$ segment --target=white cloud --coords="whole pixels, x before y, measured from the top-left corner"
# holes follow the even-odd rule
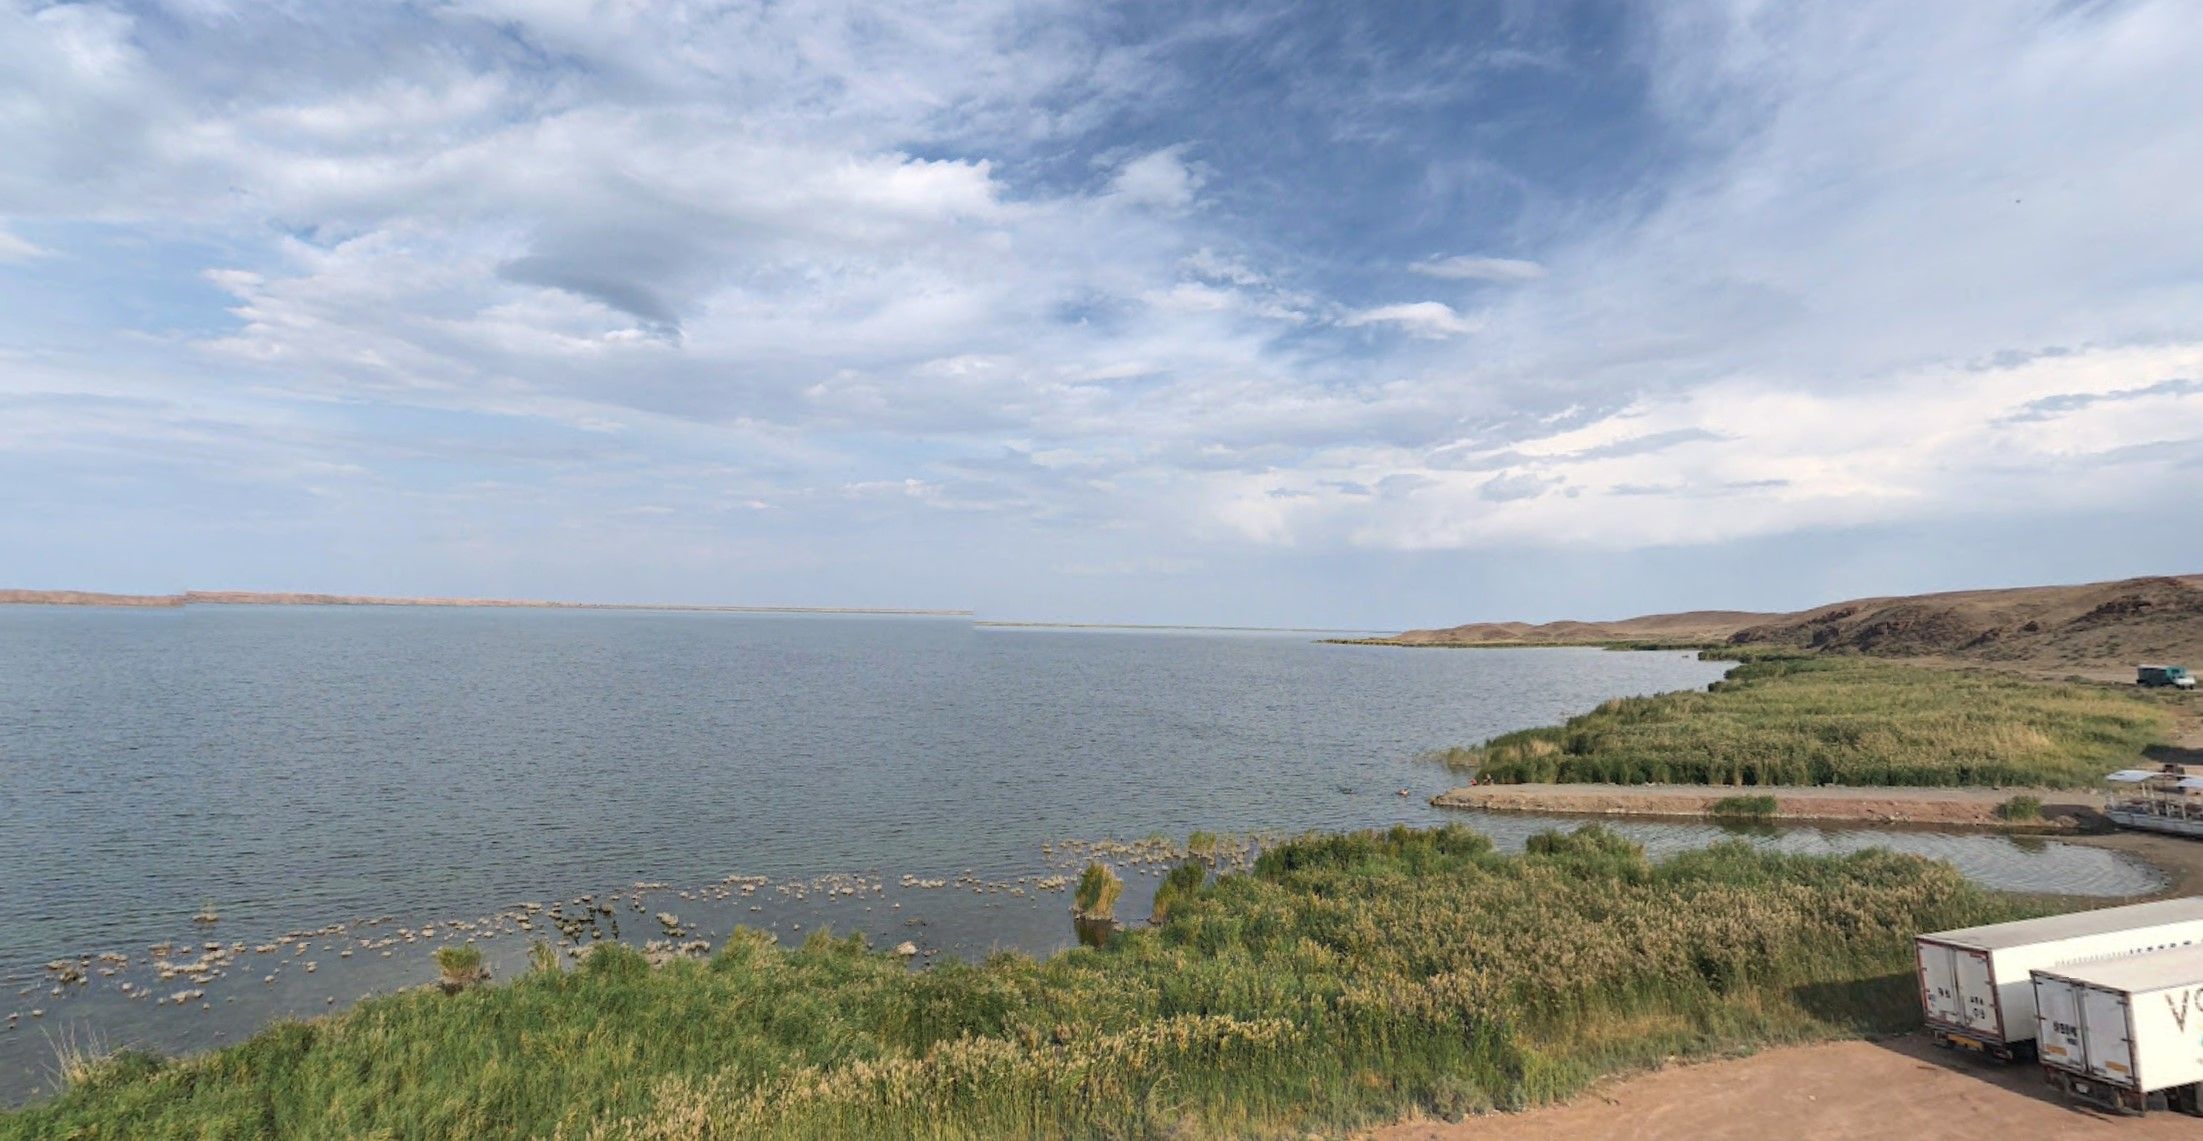
[[[1355,311],[1341,318],[1339,323],[1344,326],[1390,325],[1418,337],[1433,338],[1453,337],[1473,331],[1476,326],[1445,304],[1436,300],[1386,305]]]
[[[5,227],[0,227],[0,263],[28,261],[47,256],[48,252],[10,232]]]
[[[1175,146],[1148,153],[1125,163],[1112,180],[1112,191],[1118,198],[1129,203],[1167,210],[1181,210],[1191,205],[1203,180],[1181,159],[1185,147]]]
[[[1315,546],[1333,542],[1392,549],[1429,549],[1509,543],[1610,549],[1721,542],[1799,530],[1936,519],[1966,502],[1969,514],[2029,514],[2122,501],[2138,487],[2170,487],[2203,460],[2203,387],[2158,379],[2203,375],[2203,343],[2076,352],[1995,368],[1937,366],[1886,377],[1848,391],[1810,392],[1744,377],[1634,403],[1609,415],[1496,447],[1421,451],[1380,447],[1329,449],[1290,475],[1280,496],[1280,473],[1221,473],[1207,479],[1209,502],[1245,536],[1267,542]],[[1406,474],[1416,478],[1407,494],[1372,499],[1346,489]],[[1620,446],[1650,439],[1667,446]]]
[[[1533,281],[1547,276],[1545,267],[1534,261],[1484,256],[1459,255],[1431,258],[1415,263],[1409,267],[1415,273],[1444,279],[1515,283]]]
[[[1565,202],[1481,152],[1455,156],[1523,200],[1518,215],[1470,216],[1457,197],[1400,195],[1427,208],[1376,252],[1311,242],[1292,216],[1322,210],[1337,187],[1288,158],[1187,133],[1141,135],[1161,114],[1189,120],[1165,51],[1101,42],[1078,6],[1042,2],[666,7],[485,0],[423,8],[327,7],[328,35],[240,7],[212,20],[0,1],[0,221],[37,235],[55,257],[0,228],[0,261],[73,267],[72,222],[184,258],[227,298],[233,328],[153,331],[159,359],[0,360],[0,379],[38,408],[0,426],[0,450],[158,452],[234,477],[312,471],[321,482],[403,484],[408,470],[496,468],[478,487],[435,489],[440,512],[511,495],[554,518],[661,508],[688,522],[735,510],[847,523],[836,511],[995,514],[1005,536],[1044,522],[1146,535],[1171,552],[1211,541],[1376,549],[1706,543],[1896,518],[1927,520],[2117,501],[2203,435],[2188,378],[2203,377],[2203,197],[2203,71],[2203,7],[2163,0],[2111,5],[1923,5],[1875,0],[1834,10],[1706,1],[1648,8],[1640,59],[1655,95],[1640,181]],[[1356,147],[1415,130],[1401,103],[1345,108]],[[1426,301],[1418,278],[1511,286]],[[1416,250],[1536,250],[1537,262],[1465,252],[1406,263]],[[45,331],[0,326],[0,342],[43,350]],[[1142,566],[1091,552],[1037,566]]]

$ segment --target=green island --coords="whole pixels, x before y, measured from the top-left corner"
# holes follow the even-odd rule
[[[1496,737],[1480,747],[1449,750],[1438,758],[1492,783],[1699,784],[1721,786],[1972,786],[2066,788],[2092,787],[2108,771],[2138,763],[2145,749],[2164,738],[2174,721],[2165,704],[2102,684],[2038,681],[2008,673],[1902,663],[1865,657],[1727,648],[1708,655],[1738,658],[1741,664],[1708,689],[1612,700],[1557,727],[1534,728]]]
[[[317,1021],[279,1024],[234,1047],[173,1061],[130,1052],[73,1060],[65,1092],[0,1120],[5,1137],[538,1136],[673,1138],[780,1136],[1285,1136],[1385,1122],[1415,1111],[1448,1117],[1563,1100],[1599,1077],[1680,1057],[1720,1056],[1774,1044],[1901,1030],[1918,1021],[1909,947],[1914,932],[2045,913],[2057,902],[1983,891],[1945,864],[1875,850],[1843,857],[1786,857],[1732,842],[1658,861],[1598,826],[1537,836],[1521,856],[1496,855],[1485,836],[1458,827],[1302,837],[1267,850],[1249,872],[1212,879],[1180,873],[1160,923],[1038,961],[1015,953],[912,971],[901,959],[823,934],[785,950],[760,931],[739,931],[710,959],[651,968],[636,951],[606,944],[567,971],[545,956],[539,969],[504,985],[402,992]]]

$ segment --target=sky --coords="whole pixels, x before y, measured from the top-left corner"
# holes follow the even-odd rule
[[[154,592],[192,588],[752,604],[960,607],[1001,619],[1395,627],[1707,608],[1789,609],[1854,596],[2203,570],[2203,5],[2180,1],[1784,4],[1766,0],[1309,4],[967,0],[0,3],[0,585]]]

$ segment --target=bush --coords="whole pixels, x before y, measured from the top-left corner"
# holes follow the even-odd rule
[[[1715,817],[1729,819],[1764,820],[1773,818],[1778,809],[1777,798],[1771,795],[1740,795],[1720,798],[1711,805],[1709,811]]]
[[[2036,822],[2042,819],[2042,801],[2037,796],[2022,794],[2013,796],[1997,806],[1995,813],[1999,819],[2012,822]]]
[[[480,948],[472,944],[458,944],[439,947],[434,954],[434,958],[440,969],[445,982],[462,985],[474,982],[482,977],[484,956]]]
[[[1113,918],[1115,905],[1123,889],[1123,883],[1111,867],[1094,861],[1083,872],[1074,892],[1074,912],[1081,918],[1092,920],[1108,920]]]
[[[1173,908],[1193,897],[1204,883],[1207,875],[1207,866],[1197,861],[1189,861],[1172,869],[1158,888],[1154,901],[1150,923],[1160,923],[1166,920]]]

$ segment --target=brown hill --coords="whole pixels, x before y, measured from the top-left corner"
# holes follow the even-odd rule
[[[2203,666],[2203,575],[2149,577],[2092,584],[1968,591],[1852,600],[1789,614],[1710,611],[1657,615],[1608,622],[1488,623],[1402,633],[1390,641],[1414,645],[1544,645],[1593,642],[1684,641],[1779,646],[1902,657],[1944,657],[2040,668],[2106,671],[2134,663],[2165,660]]]
[[[1959,658],[2045,667],[2162,660],[2203,662],[2203,576],[2167,576],[2071,586],[1972,591],[1838,603],[1747,626],[1730,637],[1735,644],[1785,645],[1890,656]]]
[[[1635,641],[1722,642],[1742,628],[1785,616],[1765,613],[1728,611],[1696,611],[1596,622],[1566,620],[1537,624],[1518,622],[1477,623],[1442,629],[1410,630],[1388,640],[1404,644],[1431,645],[1555,645]]]

